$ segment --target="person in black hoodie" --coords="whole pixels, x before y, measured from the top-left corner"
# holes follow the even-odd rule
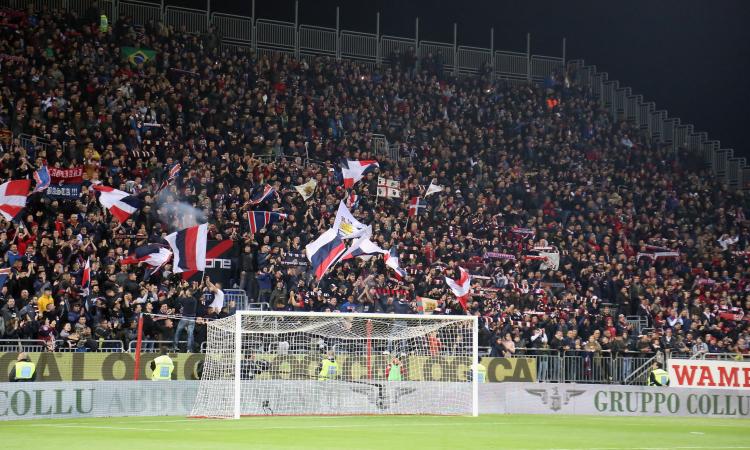
[[[195,320],[198,304],[198,300],[193,291],[189,286],[188,283],[183,281],[180,286],[181,290],[179,291],[178,302],[180,304],[182,317],[179,321],[176,328],[173,339],[173,346],[176,352],[178,349],[178,343],[183,330],[187,329],[187,346],[186,351],[191,352],[193,351],[194,338]]]

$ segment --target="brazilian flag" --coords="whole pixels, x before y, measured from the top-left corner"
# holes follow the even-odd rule
[[[136,65],[150,61],[154,59],[157,52],[151,49],[130,47],[122,46],[121,49],[121,53],[123,58],[129,61],[132,65]]]

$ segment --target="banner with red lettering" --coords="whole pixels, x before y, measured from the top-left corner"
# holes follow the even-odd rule
[[[750,389],[750,363],[727,360],[686,360],[670,359],[668,370],[670,377],[670,387],[729,389]]]
[[[79,165],[78,167],[68,168],[62,168],[48,167],[52,185],[65,184],[78,184],[82,183],[83,167]]]

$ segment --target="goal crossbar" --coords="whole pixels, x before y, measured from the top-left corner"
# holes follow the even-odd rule
[[[333,312],[315,312],[261,311],[256,310],[248,311],[243,310],[236,313],[245,316],[265,316],[272,317],[277,316],[296,317],[347,318],[384,319],[392,319],[413,320],[458,321],[462,320],[469,321],[473,320],[477,321],[478,317],[474,316],[432,315],[401,314],[373,313],[355,313]]]

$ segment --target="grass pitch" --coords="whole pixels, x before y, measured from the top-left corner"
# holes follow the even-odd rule
[[[532,415],[484,415],[479,417],[398,416],[344,417],[264,417],[244,418],[238,421],[227,420],[189,419],[182,417],[140,417],[118,418],[27,420],[0,423],[0,445],[6,449],[78,448],[104,450],[185,449],[410,449],[570,449],[607,450],[624,449],[647,450],[670,449],[750,449],[750,420],[736,419],[711,419],[664,417],[611,417]]]

